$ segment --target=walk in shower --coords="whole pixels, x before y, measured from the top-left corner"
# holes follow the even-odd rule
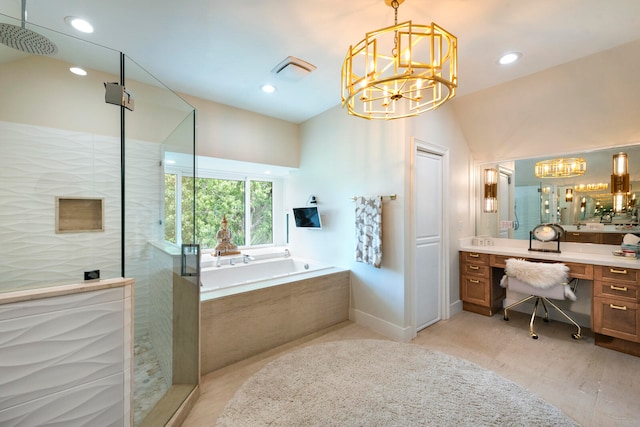
[[[0,241],[0,292],[78,283],[99,273],[101,279],[128,277],[134,279],[134,426],[164,425],[196,387],[198,382],[198,341],[199,289],[197,276],[183,276],[181,269],[184,258],[179,247],[164,242],[164,152],[178,152],[195,158],[195,110],[130,58],[120,52],[29,24],[30,28],[53,43],[58,50],[52,55],[34,54],[0,44]],[[105,102],[106,84],[112,84],[124,90],[127,106]],[[194,210],[195,196],[183,195],[181,210]],[[22,20],[0,14],[0,24],[20,26]],[[69,67],[81,67],[88,73],[84,76],[72,74]]]

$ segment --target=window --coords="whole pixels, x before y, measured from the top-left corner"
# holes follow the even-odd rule
[[[165,176],[165,240],[177,244],[194,241],[194,225],[195,221],[195,242],[199,243],[203,249],[213,249],[217,245],[216,234],[221,225],[222,218],[226,216],[233,243],[240,247],[273,244],[273,181],[263,180],[223,178],[211,176],[193,178],[179,173],[167,172]],[[195,219],[190,208],[190,198],[194,190],[194,184],[196,197]],[[175,206],[181,206],[179,212]],[[177,200],[182,200],[178,205]]]

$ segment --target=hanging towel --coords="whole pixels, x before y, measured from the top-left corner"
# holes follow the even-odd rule
[[[356,239],[355,260],[372,265],[377,268],[381,268],[382,256],[382,196],[368,197],[356,197],[355,204],[355,217]]]

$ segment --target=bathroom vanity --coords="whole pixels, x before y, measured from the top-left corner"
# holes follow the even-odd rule
[[[95,280],[78,284],[0,293],[0,425],[24,426],[43,425],[132,426],[132,365],[133,361],[132,320],[133,279],[128,279]]]
[[[528,242],[508,239],[492,239],[492,246],[474,246],[471,239],[463,239],[460,243],[460,291],[464,309],[489,316],[501,311],[506,293],[499,283],[504,273],[506,258],[519,258],[537,262],[561,262],[568,265],[570,277],[587,280],[591,287],[590,310],[590,326],[595,335],[595,344],[600,346],[635,355],[640,357],[640,260],[615,256],[611,253],[615,246],[572,243],[562,243],[561,253],[528,251]]]

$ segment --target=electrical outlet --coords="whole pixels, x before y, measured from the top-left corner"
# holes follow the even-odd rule
[[[100,279],[100,270],[92,270],[90,271],[85,271],[84,274],[84,280],[86,281],[91,280],[95,280]]]

